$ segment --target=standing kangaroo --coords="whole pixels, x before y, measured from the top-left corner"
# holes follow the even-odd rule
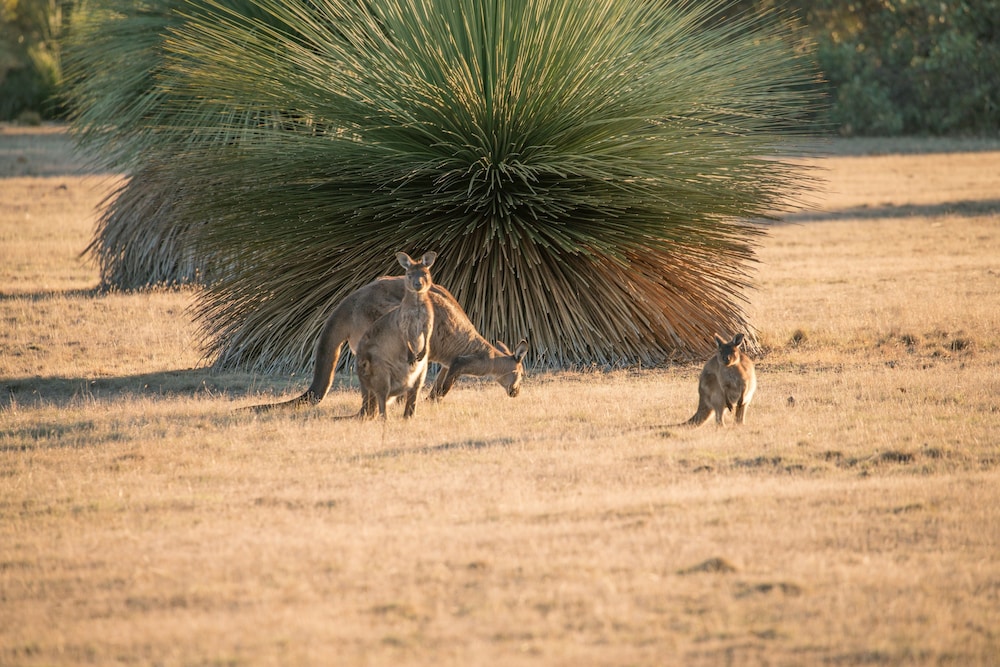
[[[518,395],[524,372],[523,360],[528,344],[524,339],[517,347],[520,355],[510,354],[502,343],[495,348],[480,335],[456,299],[442,286],[433,284],[429,294],[434,313],[434,324],[430,348],[430,360],[442,366],[430,395],[433,400],[442,398],[460,374],[494,377],[511,398]],[[345,341],[356,354],[362,336],[377,319],[399,305],[405,293],[405,276],[380,278],[354,291],[336,306],[327,318],[316,345],[314,375],[311,385],[304,393],[292,399],[278,403],[255,406],[249,409],[260,411],[273,408],[318,404],[328,393]],[[457,372],[451,369],[458,358],[464,359],[463,369]]]
[[[723,416],[726,409],[733,410],[735,417],[735,423],[742,424],[745,420],[745,411],[751,400],[756,389],[756,375],[753,361],[739,349],[744,341],[744,334],[738,334],[728,343],[716,334],[717,352],[706,363],[699,377],[699,403],[696,413],[685,423],[694,427],[704,424],[714,412],[717,424],[721,426],[724,422]]]
[[[405,291],[399,306],[377,319],[359,341],[357,356],[357,370],[363,401],[360,417],[373,417],[376,406],[382,419],[386,419],[386,406],[390,398],[405,396],[404,418],[413,416],[417,397],[426,377],[434,320],[434,312],[429,296],[432,281],[429,269],[436,259],[436,252],[426,252],[418,263],[405,253],[399,252],[395,257],[406,270],[404,278]]]

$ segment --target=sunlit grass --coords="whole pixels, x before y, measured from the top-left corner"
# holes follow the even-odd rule
[[[533,368],[518,399],[508,399],[494,383],[462,380],[441,404],[424,403],[411,421],[394,411],[385,424],[336,419],[359,409],[356,381],[345,373],[318,407],[259,415],[233,410],[269,395],[298,393],[308,378],[217,374],[199,365],[186,291],[104,295],[91,292],[98,269],[85,266],[68,290],[32,288],[34,277],[1,288],[0,385],[0,664],[325,664],[332,656],[345,665],[592,664],[755,664],[990,665],[1000,649],[993,628],[1000,624],[994,592],[1000,577],[995,511],[1000,498],[996,395],[1000,395],[996,276],[991,272],[1000,241],[993,214],[826,219],[776,227],[764,248],[753,312],[766,351],[756,359],[760,385],[743,428],[675,428],[696,410],[698,364],[552,372]],[[59,210],[20,179],[0,182],[0,205],[32,215],[33,224],[3,227],[29,277],[58,273],[86,241],[94,210],[67,198]],[[935,176],[944,202],[969,182],[957,167]],[[994,175],[998,154],[950,159]],[[832,167],[831,182],[873,164],[860,160]],[[863,182],[878,182],[881,163]],[[64,243],[25,242],[60,237]]]

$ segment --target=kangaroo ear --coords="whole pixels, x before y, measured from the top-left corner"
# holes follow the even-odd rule
[[[714,339],[716,343],[718,348],[720,348],[724,345],[727,344],[726,341],[717,334],[714,334]]]
[[[430,251],[424,254],[421,261],[424,267],[428,268],[432,266],[435,261],[437,257],[437,252]]]
[[[397,260],[403,268],[408,270],[415,262],[404,252],[397,252],[396,255]]]
[[[734,337],[731,343],[733,346],[738,347],[744,342],[744,334],[738,332]]]
[[[501,341],[497,341],[495,347],[503,354],[507,356],[512,356],[512,354],[507,346]]]
[[[514,352],[514,356],[518,362],[522,362],[525,357],[528,350],[528,343],[526,339],[522,339],[517,346]]]

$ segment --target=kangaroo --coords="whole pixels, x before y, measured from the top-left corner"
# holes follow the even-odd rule
[[[507,388],[509,396],[514,397],[518,395],[523,374],[523,361],[528,349],[527,339],[522,339],[512,353],[501,341],[494,347],[487,344],[476,353],[454,358],[447,369],[442,371],[434,387],[438,397],[445,396],[460,375],[468,375],[494,378]]]
[[[696,413],[685,423],[693,427],[703,425],[714,412],[718,426],[724,424],[724,411],[728,409],[734,412],[736,423],[741,424],[745,422],[745,411],[751,400],[756,389],[756,375],[753,361],[739,349],[744,341],[744,334],[738,334],[728,343],[716,334],[717,352],[706,363],[699,377],[699,403]]]
[[[443,398],[460,374],[476,375],[480,371],[495,378],[511,398],[518,396],[523,374],[523,355],[515,358],[502,343],[496,348],[480,335],[454,296],[442,286],[433,284],[429,294],[434,313],[434,326],[431,339],[429,360],[442,366],[429,397],[435,400]],[[345,341],[356,355],[361,337],[377,319],[399,305],[405,293],[405,276],[384,276],[355,290],[337,305],[327,318],[316,345],[314,375],[311,385],[304,393],[292,399],[277,403],[254,406],[250,409],[260,411],[276,408],[318,404],[328,393]],[[492,365],[464,363],[464,369],[458,373],[450,371],[454,361],[460,357],[491,361]],[[449,388],[443,388],[447,380]]]
[[[386,406],[390,398],[405,396],[404,419],[413,415],[417,398],[426,376],[434,321],[434,312],[429,296],[432,281],[429,269],[436,259],[436,252],[426,252],[418,263],[405,253],[399,252],[396,259],[407,270],[404,277],[405,291],[399,306],[378,318],[360,339],[357,354],[357,370],[363,401],[360,417],[373,417],[376,406],[381,419],[386,419]]]

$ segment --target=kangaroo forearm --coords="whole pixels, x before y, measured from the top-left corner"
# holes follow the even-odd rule
[[[437,399],[443,398],[451,389],[455,381],[460,376],[461,371],[453,366],[446,368],[442,368],[435,383],[431,396]]]

